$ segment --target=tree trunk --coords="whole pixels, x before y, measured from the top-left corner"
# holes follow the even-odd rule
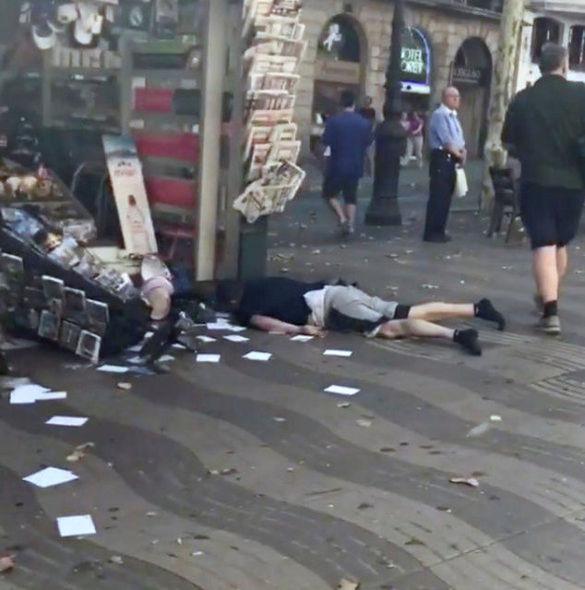
[[[500,30],[500,38],[498,54],[494,75],[494,83],[490,106],[488,135],[485,150],[485,166],[482,190],[482,207],[490,205],[493,200],[493,189],[489,174],[490,166],[504,167],[507,159],[507,154],[501,142],[501,135],[507,109],[514,90],[515,77],[522,36],[522,26],[526,0],[504,0],[503,11]]]

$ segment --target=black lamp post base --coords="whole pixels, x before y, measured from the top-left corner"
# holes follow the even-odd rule
[[[398,200],[395,196],[394,198],[380,198],[372,200],[366,212],[365,219],[365,224],[372,226],[398,226],[402,225],[402,218],[399,206]]]

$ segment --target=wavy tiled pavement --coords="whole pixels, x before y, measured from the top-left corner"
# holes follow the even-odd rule
[[[0,589],[326,590],[344,578],[360,580],[362,589],[431,590],[572,590],[585,587],[585,339],[584,262],[579,250],[562,307],[567,333],[562,340],[543,339],[533,332],[529,305],[531,288],[526,249],[470,237],[479,231],[477,220],[454,220],[460,238],[444,249],[420,247],[413,230],[405,230],[400,240],[360,239],[343,250],[326,236],[309,235],[306,248],[291,247],[298,229],[284,227],[274,251],[294,255],[289,272],[304,276],[345,274],[383,294],[389,285],[398,285],[403,302],[435,298],[473,300],[485,292],[510,315],[509,331],[501,334],[483,325],[484,356],[475,360],[442,343],[382,342],[340,335],[302,345],[277,335],[251,333],[251,343],[210,343],[205,350],[222,352],[220,365],[196,365],[191,354],[177,351],[171,375],[123,379],[134,383],[131,392],[117,389],[118,376],[98,373],[92,368],[64,369],[72,359],[61,352],[38,348],[11,354],[19,370],[44,385],[69,392],[68,400],[15,407],[0,399],[0,550],[15,553],[17,566],[11,574],[0,576]],[[99,534],[81,539],[59,539],[55,526],[56,516],[87,513],[93,516]],[[81,479],[41,491],[20,479],[44,465],[71,468]],[[55,414],[88,415],[90,420],[83,428],[50,428],[43,421]],[[362,391],[352,399],[327,395],[321,390],[332,383],[355,386]],[[96,445],[80,463],[69,464],[64,459],[75,445],[91,441]],[[240,358],[249,349],[272,351],[270,363],[255,363]],[[321,356],[325,347],[353,349],[350,360]],[[451,476],[478,477],[479,489],[449,483]],[[468,436],[469,430],[486,421],[490,427],[480,436]],[[440,286],[435,291],[421,287],[429,282]],[[491,415],[500,415],[502,422],[490,422]]]

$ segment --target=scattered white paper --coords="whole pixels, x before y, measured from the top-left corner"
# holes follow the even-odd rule
[[[203,336],[197,336],[197,339],[205,343],[210,343],[218,341],[214,338],[207,336],[201,335]]]
[[[127,352],[140,352],[143,347],[143,344],[137,344],[126,349]]]
[[[11,404],[31,404],[36,402],[39,395],[50,391],[50,390],[42,386],[34,384],[26,384],[15,387],[11,392],[10,401]]]
[[[171,362],[175,360],[175,357],[171,355],[167,354],[166,355],[162,355],[158,360],[161,362]]]
[[[154,332],[153,331],[149,331],[145,333],[144,338],[147,339],[151,338],[154,334]]]
[[[491,415],[490,417],[490,421],[495,422],[502,422],[502,417],[499,415]]]
[[[57,392],[48,391],[50,392],[45,392],[37,395],[37,401],[45,401],[65,399],[67,398],[67,392],[63,391]]]
[[[297,335],[293,337],[292,336],[291,341],[306,342],[310,341],[310,340],[314,339],[314,336],[306,335]]]
[[[23,478],[23,480],[33,484],[41,488],[45,488],[62,484],[77,479],[79,477],[70,471],[52,467],[49,467]]]
[[[352,351],[342,350],[330,349],[328,349],[324,351],[323,355],[325,356],[329,356],[342,357],[347,358],[352,356]]]
[[[178,343],[174,343],[172,346],[173,349],[180,350],[187,350],[187,347],[182,344]]]
[[[134,357],[128,359],[127,362],[131,364],[138,365],[146,364],[146,359],[142,357],[138,356],[134,356]]]
[[[252,351],[243,356],[245,359],[253,361],[259,361],[264,362],[268,361],[272,357],[271,353],[264,352]]]
[[[349,387],[336,385],[332,385],[323,390],[326,392],[331,393],[348,396],[352,396],[360,392],[360,389]]]
[[[107,365],[107,364],[101,366],[97,368],[97,371],[112,373],[120,374],[128,372],[128,367],[119,366],[115,365]]]
[[[229,335],[223,337],[225,340],[236,343],[248,342],[250,339],[246,337],[237,335]]]
[[[471,429],[467,432],[466,437],[478,437],[482,435],[487,433],[490,429],[490,423],[484,422],[475,427]]]
[[[96,534],[96,530],[91,515],[83,515],[79,516],[60,517],[56,519],[60,535],[63,537],[90,535]]]
[[[212,323],[207,323],[206,326],[208,330],[217,330],[215,331],[221,330],[225,331],[238,332],[244,331],[247,329],[245,327],[233,325],[224,320],[222,321],[221,319],[217,321]]]
[[[219,363],[220,361],[220,355],[218,354],[198,354],[196,358],[196,362],[201,363]]]
[[[57,416],[53,416],[53,417],[44,423],[50,425],[61,426],[80,427],[84,425],[88,421],[87,417],[58,416]]]

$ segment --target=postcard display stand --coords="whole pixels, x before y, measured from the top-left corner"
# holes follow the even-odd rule
[[[297,86],[299,81],[298,68],[306,47],[304,38],[305,25],[300,23],[301,0],[245,0],[244,5],[244,36],[247,47],[244,56],[247,79],[246,111],[245,180],[246,185],[243,192],[234,202],[234,208],[242,213],[249,223],[253,223],[261,216],[283,211],[287,202],[295,197],[305,177],[305,173],[297,164],[301,144],[297,137],[297,127],[293,120]]]
[[[148,327],[148,313],[128,277],[106,267],[80,244],[92,238],[95,228],[89,215],[60,182],[47,171],[41,180],[21,168],[5,163],[0,168],[0,185],[3,189],[0,205],[2,220],[0,227],[0,312],[2,321],[8,328],[52,342],[80,356],[95,362],[102,356],[112,354],[140,341]],[[49,254],[35,242],[34,237],[42,228],[47,231],[56,225],[63,234]]]

